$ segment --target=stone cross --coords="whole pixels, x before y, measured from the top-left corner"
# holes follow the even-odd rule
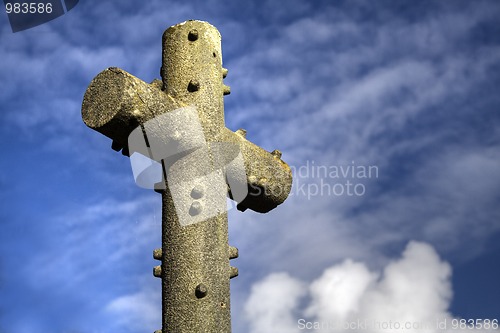
[[[289,166],[283,162],[279,151],[268,152],[247,140],[245,130],[232,131],[225,127],[223,95],[230,94],[230,88],[222,83],[228,71],[222,67],[221,36],[217,29],[206,22],[189,21],[169,27],[163,35],[163,57],[161,71],[162,81],[156,80],[149,84],[118,68],[108,68],[94,78],[86,91],[82,106],[82,117],[86,125],[112,139],[112,148],[123,153],[142,166],[134,174],[139,185],[153,188],[162,195],[162,247],[153,251],[153,257],[162,263],[153,269],[153,275],[162,279],[162,332],[195,332],[227,333],[231,331],[230,314],[230,278],[238,275],[237,268],[230,266],[229,260],[238,257],[238,249],[228,245],[227,197],[237,202],[237,208],[242,211],[248,208],[265,214],[286,200],[291,188],[292,176]]]

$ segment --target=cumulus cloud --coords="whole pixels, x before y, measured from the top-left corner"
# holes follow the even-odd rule
[[[315,316],[322,320],[328,320],[328,318],[335,318],[338,320],[345,320],[349,314],[359,311],[361,297],[365,294],[368,287],[375,281],[376,277],[374,273],[371,273],[365,265],[351,260],[347,260],[336,266],[326,269],[320,278],[316,280],[310,285],[309,290],[313,300],[304,313],[309,316]]]
[[[245,313],[252,326],[252,332],[261,333],[266,332],[287,333],[291,332],[295,329],[294,316],[293,312],[298,305],[298,301],[305,293],[304,285],[299,281],[293,278],[286,273],[277,273],[270,275],[263,280],[255,284],[252,288],[251,294],[245,306]]]
[[[388,263],[381,273],[371,271],[365,263],[357,262],[348,259],[325,270],[322,275],[306,287],[304,283],[284,273],[274,273],[254,285],[246,304],[245,310],[252,333],[273,332],[286,332],[290,333],[304,331],[340,332],[349,331],[388,332],[403,329],[407,332],[436,332],[457,331],[452,325],[457,324],[449,310],[452,293],[450,265],[440,259],[433,247],[425,243],[412,241],[408,244],[401,257]],[[307,294],[308,304],[301,302]]]

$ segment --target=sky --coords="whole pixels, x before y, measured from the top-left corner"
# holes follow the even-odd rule
[[[367,325],[356,330],[370,332],[394,332],[389,323],[410,326],[405,332],[460,332],[459,319],[500,319],[500,107],[500,2],[480,0],[428,1],[366,0],[238,1],[81,1],[72,10],[51,22],[13,34],[5,12],[0,17],[0,333],[57,333],[152,332],[161,327],[161,282],[152,276],[152,250],[161,245],[161,201],[158,193],[138,187],[134,182],[129,159],[111,150],[111,140],[86,127],[81,118],[82,97],[92,78],[109,66],[119,67],[148,83],[160,76],[162,32],[170,26],[192,18],[211,22],[222,34],[223,67],[230,69],[225,83],[231,86],[231,95],[225,97],[226,126],[232,130],[247,129],[247,139],[269,151],[279,149],[294,172],[294,184],[288,200],[269,213],[229,211],[229,243],[239,248],[240,257],[231,263],[239,269],[239,276],[231,281],[232,331],[246,333],[344,332],[345,325],[365,320]],[[322,329],[307,329],[321,323]]]

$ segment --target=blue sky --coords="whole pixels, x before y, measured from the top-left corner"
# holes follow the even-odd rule
[[[268,214],[230,211],[230,244],[240,249],[240,258],[234,261],[241,275],[231,281],[233,331],[242,333],[301,332],[296,322],[301,318],[312,322],[347,321],[362,317],[377,320],[426,321],[434,318],[500,319],[500,244],[500,50],[500,3],[496,1],[292,1],[157,1],[93,1],[81,0],[77,7],[52,22],[15,34],[11,31],[6,14],[0,14],[0,168],[0,333],[57,333],[146,332],[161,328],[160,281],[152,277],[152,250],[160,245],[161,202],[158,194],[135,186],[128,159],[110,149],[110,140],[84,126],[80,113],[82,97],[92,78],[107,67],[117,66],[147,82],[159,77],[161,62],[161,35],[168,26],[190,19],[208,20],[221,31],[224,67],[230,69],[226,82],[233,92],[225,98],[226,125],[231,129],[247,128],[248,139],[270,151],[280,148],[284,159],[297,170],[291,195],[285,203]],[[311,175],[315,167],[335,168],[375,166],[379,172],[371,177]],[[337,194],[346,189],[347,180],[365,191],[360,195]]]

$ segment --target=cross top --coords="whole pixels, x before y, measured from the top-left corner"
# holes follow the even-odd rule
[[[153,257],[161,261],[161,265],[154,268],[153,274],[162,279],[162,332],[231,332],[230,313],[229,279],[238,275],[238,269],[229,265],[229,260],[238,257],[238,250],[228,245],[226,196],[237,202],[237,208],[242,211],[248,208],[264,214],[282,203],[290,192],[292,180],[291,170],[282,159],[278,149],[270,153],[246,140],[246,131],[242,129],[233,132],[225,126],[223,96],[230,93],[230,88],[222,82],[229,71],[222,67],[221,36],[217,29],[204,21],[187,21],[168,28],[164,33],[161,74],[162,81],[156,80],[149,84],[118,68],[108,68],[94,78],[86,91],[82,106],[82,118],[88,126],[113,140],[112,148],[131,158],[135,178],[139,186],[153,188],[162,195],[163,216],[162,221],[162,248],[154,250]]]

